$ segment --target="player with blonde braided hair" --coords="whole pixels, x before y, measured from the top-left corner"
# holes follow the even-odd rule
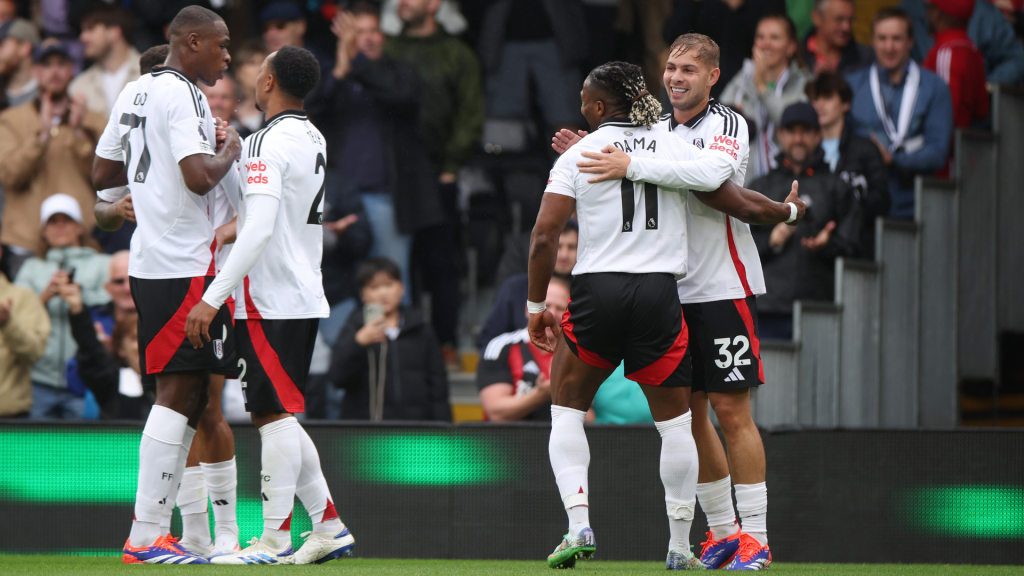
[[[585,82],[605,92],[609,97],[608,107],[629,110],[628,117],[632,124],[645,126],[649,129],[659,122],[662,108],[657,98],[648,91],[641,70],[638,66],[623,62],[616,61],[599,66],[592,71]]]

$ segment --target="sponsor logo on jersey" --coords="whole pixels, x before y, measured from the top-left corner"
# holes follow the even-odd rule
[[[708,149],[714,151],[716,150],[724,152],[729,155],[734,159],[738,159],[738,152],[740,148],[739,142],[735,139],[724,135],[714,136],[714,142],[710,145]]]
[[[249,174],[246,180],[247,184],[267,184],[269,181],[266,175],[261,173],[266,172],[267,166],[261,161],[251,161],[245,166]]]
[[[704,145],[703,138],[695,138],[693,141],[693,145],[700,149],[704,149]]]

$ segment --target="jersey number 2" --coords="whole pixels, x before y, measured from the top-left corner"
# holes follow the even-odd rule
[[[621,232],[631,232],[633,228],[633,222],[635,214],[635,205],[634,196],[636,183],[626,179],[621,179],[621,185],[623,220]],[[641,192],[644,196],[646,224],[644,229],[651,230],[658,230],[658,190],[656,185],[648,182],[643,182],[643,188]]]
[[[316,159],[315,174],[319,174],[323,168],[324,176],[321,186],[314,199],[308,216],[307,224],[318,225],[322,225],[323,216],[320,207],[325,194],[326,178],[326,162],[322,153],[318,153]]]

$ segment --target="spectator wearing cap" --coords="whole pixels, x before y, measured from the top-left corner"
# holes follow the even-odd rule
[[[16,277],[15,284],[33,290],[48,311],[52,328],[45,352],[32,368],[31,374],[33,397],[32,418],[78,418],[82,416],[85,390],[79,379],[68,380],[67,362],[75,356],[77,349],[69,323],[70,311],[69,301],[80,297],[85,306],[100,306],[110,302],[110,297],[105,288],[110,258],[85,245],[87,237],[83,222],[83,214],[77,199],[65,194],[56,194],[46,199],[41,205],[42,247],[39,257],[28,258]]]
[[[93,9],[85,14],[81,22],[81,32],[79,38],[83,45],[85,57],[95,63],[80,74],[71,84],[68,90],[73,96],[80,95],[85,96],[88,109],[107,116],[120,93],[126,84],[137,79],[140,74],[139,53],[132,45],[132,15],[126,10],[117,6],[100,3]]]
[[[890,206],[889,187],[887,171],[878,148],[869,140],[854,133],[846,117],[851,107],[853,93],[848,83],[840,76],[831,72],[822,72],[804,88],[810,101],[817,112],[822,133],[822,147],[824,158],[832,173],[840,176],[854,190],[864,219],[861,239],[862,257],[870,259],[874,257],[875,218],[887,215]]]
[[[46,350],[50,329],[50,320],[46,310],[32,290],[13,285],[4,274],[0,274],[0,418],[28,417],[32,406],[33,393],[30,374],[33,366]]]
[[[263,40],[269,53],[275,52],[284,46],[293,46],[307,49],[316,57],[321,67],[321,79],[325,76],[333,66],[331,59],[310,43],[306,41],[307,23],[306,15],[298,4],[287,1],[279,1],[270,3],[260,11],[259,17]]]
[[[891,204],[889,217],[908,219],[914,218],[914,178],[918,175],[931,175],[945,166],[949,153],[953,127],[952,103],[949,89],[937,75],[921,67],[909,56],[914,39],[911,18],[899,8],[886,8],[879,11],[874,19],[872,29],[876,62],[868,68],[855,72],[846,78],[852,88],[853,96],[849,115],[852,127],[857,134],[870,139],[876,144],[888,169]]]
[[[808,33],[802,46],[802,50],[810,70],[815,73],[826,71],[836,72],[842,75],[847,74],[870,65],[873,59],[872,48],[858,43],[853,36],[853,22],[855,11],[853,0],[815,0],[811,15],[814,26]]]
[[[525,233],[519,237],[509,242],[498,266],[496,283],[500,288],[490,312],[480,330],[477,343],[482,352],[490,340],[501,334],[526,328],[528,318],[522,312],[522,306],[528,294],[528,276],[527,271],[529,243],[529,233]],[[554,275],[568,281],[577,260],[578,238],[578,226],[575,220],[570,219],[560,235],[554,270]]]
[[[0,24],[0,75],[3,92],[0,96],[0,110],[10,107],[15,107],[33,100],[38,96],[39,84],[33,75],[33,46],[39,43],[39,34],[34,25],[23,19],[17,18]]]
[[[73,75],[72,61],[63,43],[55,39],[47,39],[37,47],[34,73],[40,85],[40,95],[32,101],[0,112],[0,182],[4,187],[5,207],[0,228],[0,242],[22,260],[41,246],[38,223],[42,201],[60,192],[78,200],[84,218],[83,225],[90,232],[95,222],[93,211],[96,199],[90,179],[95,145],[106,124],[104,116],[87,110],[83,96],[68,96],[67,89]]]
[[[976,3],[975,7],[967,22],[967,35],[980,51],[985,63],[985,74],[988,81],[994,83],[1012,85],[1024,79],[1024,45],[1017,36],[1012,25],[1004,16],[1000,9],[991,3],[985,0]],[[926,0],[903,0],[898,7],[911,16],[914,30],[914,43],[911,56],[918,62],[923,62],[935,41],[929,33],[929,23],[927,15]]]
[[[929,51],[922,65],[925,69],[933,71],[949,86],[952,102],[954,127],[966,129],[975,121],[987,118],[989,111],[989,98],[986,86],[984,61],[979,51],[968,35],[966,29],[967,23],[975,8],[976,0],[927,0],[926,12],[935,43]]]
[[[432,311],[430,316],[450,366],[458,360],[454,347],[458,322],[459,306],[458,199],[458,172],[478,148],[483,126],[484,110],[479,62],[470,48],[444,31],[438,24],[436,15],[442,0],[402,0],[397,8],[404,27],[401,35],[386,40],[384,54],[390,58],[412,64],[421,79],[420,104],[417,123],[419,136],[428,153],[445,219],[440,224],[415,231],[413,242],[413,265],[420,270],[426,292],[431,294]]]
[[[784,112],[777,132],[782,149],[777,168],[753,183],[752,187],[771,199],[782,201],[788,194],[794,179],[798,181],[801,196],[808,208],[806,217],[798,225],[752,226],[751,230],[759,251],[768,293],[758,299],[758,325],[762,338],[789,340],[792,336],[792,309],[794,300],[832,301],[834,294],[834,261],[836,257],[855,257],[859,256],[862,219],[853,190],[837,175],[832,173],[820,145],[822,137],[817,113],[810,103],[799,103],[789,106]]]

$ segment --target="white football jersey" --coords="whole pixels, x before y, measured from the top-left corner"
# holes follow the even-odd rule
[[[214,122],[204,95],[185,75],[171,68],[161,67],[125,87],[117,101],[96,151],[101,157],[124,162],[138,225],[131,239],[129,275],[138,278],[180,278],[213,275],[213,229],[210,219],[210,198],[193,193],[186,187],[178,162],[194,154],[214,154]],[[113,193],[102,197],[106,200],[118,200]]]
[[[248,137],[243,144],[240,176],[241,200],[238,204],[238,227],[240,235],[244,225],[246,210],[245,199],[252,194],[268,194],[280,200],[280,208],[269,243],[243,282],[242,293],[244,304],[237,302],[235,309],[235,319],[278,319],[323,318],[329,316],[329,305],[324,294],[321,270],[323,243],[322,217],[325,186],[326,150],[323,136],[308,120],[304,111],[285,111],[268,120],[264,128]]]
[[[614,145],[634,157],[654,158],[677,161],[695,160],[700,152],[697,148],[664,131],[631,124],[627,119],[612,118],[578,142],[557,160],[550,174],[545,192],[575,197],[579,226],[579,247],[573,275],[600,272],[651,273],[670,273],[679,279],[687,274],[687,256],[686,191],[662,188],[646,182],[634,182],[626,179],[587,183],[594,175],[580,172],[576,165],[584,151],[598,152],[607,145]]]
[[[760,295],[766,292],[759,255],[748,225],[703,204],[695,196],[702,192],[692,192],[687,204],[688,248],[689,274],[677,283],[681,303],[694,303],[743,298],[750,295]],[[746,121],[739,115],[712,98],[705,109],[684,124],[677,124],[670,114],[663,116],[663,124],[688,143],[704,150],[724,154],[736,168],[728,180],[743,187],[749,154],[749,139]]]

